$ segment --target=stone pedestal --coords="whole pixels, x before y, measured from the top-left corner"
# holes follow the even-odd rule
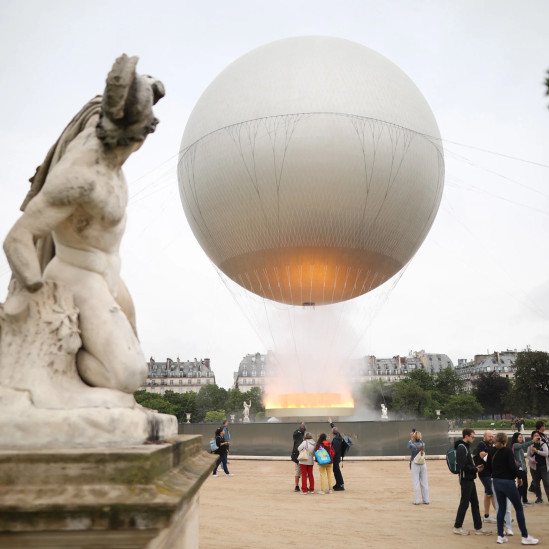
[[[115,549],[185,549],[198,548],[199,488],[211,472],[217,457],[202,450],[202,436],[180,435],[160,444],[142,445],[123,448],[108,448],[26,451],[0,451],[0,546],[4,549],[38,548],[45,549]]]

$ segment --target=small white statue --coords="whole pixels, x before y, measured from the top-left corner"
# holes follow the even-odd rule
[[[249,404],[244,401],[243,403],[244,409],[244,417],[243,421],[246,423],[248,423],[250,422],[249,415],[249,410],[251,406],[251,400]]]
[[[388,420],[387,409],[386,405],[383,402],[381,405],[382,414],[381,412],[381,419],[384,420]]]

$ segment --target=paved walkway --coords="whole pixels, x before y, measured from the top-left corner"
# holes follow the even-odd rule
[[[234,458],[229,460],[229,470],[235,477],[226,477],[223,473],[217,478],[208,479],[201,490],[200,501],[200,549],[259,549],[263,548],[330,549],[376,548],[383,549],[450,549],[497,548],[495,525],[485,525],[495,532],[490,536],[457,536],[451,532],[459,500],[459,488],[457,476],[450,474],[444,460],[431,460],[427,462],[431,500],[431,505],[413,505],[413,493],[408,461],[345,461],[343,468],[346,490],[328,495],[303,495],[294,492],[293,463],[286,461],[262,460],[238,460]],[[540,546],[549,544],[549,504],[543,503],[525,509],[526,521],[530,534],[541,539]],[[503,548],[520,547],[520,532],[516,526],[514,536]],[[471,514],[469,510],[463,527],[473,529]],[[315,468],[315,488],[319,488],[319,474]]]

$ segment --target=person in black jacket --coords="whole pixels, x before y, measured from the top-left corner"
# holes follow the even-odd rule
[[[517,521],[522,537],[521,544],[526,545],[535,545],[540,541],[528,535],[521,499],[517,486],[515,484],[515,479],[519,478],[518,482],[520,487],[523,481],[519,477],[519,470],[516,463],[513,452],[507,445],[507,435],[501,432],[496,434],[495,441],[495,448],[489,453],[492,464],[492,475],[495,495],[498,501],[497,523],[498,535],[497,543],[506,543],[509,539],[505,536],[504,527],[504,519],[506,504],[506,498],[510,500],[515,509]]]
[[[306,433],[306,425],[303,421],[300,426],[293,434],[293,447],[291,455],[291,459],[295,464],[295,492],[300,492],[299,483],[301,476],[301,472],[300,465],[298,459],[299,452],[297,449],[299,445],[303,442],[305,431]]]
[[[214,469],[213,473],[213,477],[217,477],[217,470],[220,464],[222,466],[224,471],[227,476],[231,477],[233,476],[229,471],[227,465],[227,453],[229,445],[229,442],[225,441],[224,436],[224,432],[222,428],[218,428],[215,433],[216,444],[219,448],[214,452],[219,455],[219,457]]]
[[[483,528],[479,507],[478,498],[474,481],[478,472],[483,470],[484,466],[480,465],[475,466],[469,449],[470,445],[474,440],[475,436],[475,431],[469,428],[465,428],[462,432],[463,438],[457,441],[454,446],[456,450],[456,461],[460,469],[459,478],[461,490],[461,497],[455,521],[453,532],[459,535],[468,535],[469,531],[463,528],[463,524],[467,510],[470,504],[473,517],[474,527],[474,533],[480,535],[490,535],[492,532]]]
[[[335,454],[333,460],[333,472],[335,479],[335,484],[333,487],[334,491],[344,491],[344,482],[341,471],[340,466],[340,462],[342,458],[342,449],[343,439],[338,429],[334,424],[331,417],[329,419],[330,426],[332,427],[332,433],[333,435],[331,443]]]

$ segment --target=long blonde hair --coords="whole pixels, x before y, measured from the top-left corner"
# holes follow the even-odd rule
[[[414,432],[412,436],[412,440],[419,441],[421,440],[421,432],[417,431],[415,432]]]

